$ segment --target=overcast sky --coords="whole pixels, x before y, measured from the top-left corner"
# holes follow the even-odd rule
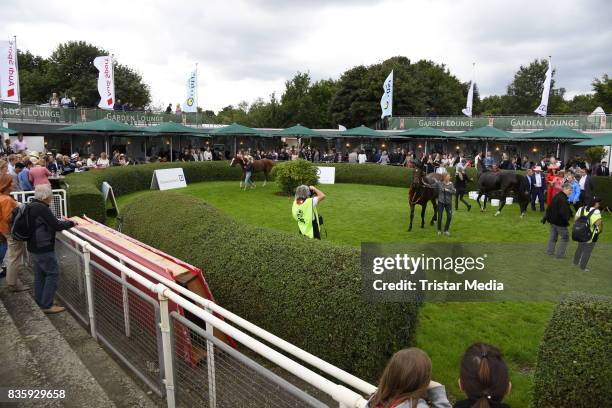
[[[590,91],[593,78],[612,73],[612,0],[557,0],[553,1],[463,0],[308,0],[138,1],[126,0],[82,1],[29,0],[12,1],[0,0],[0,39],[16,35],[19,48],[47,57],[59,43],[71,40],[84,40],[113,52],[118,61],[139,71],[150,86],[154,104],[181,103],[185,97],[185,81],[197,61],[199,73],[199,105],[206,109],[218,110],[224,106],[245,100],[251,102],[258,97],[267,98],[275,90],[279,96],[286,81],[297,71],[309,71],[314,79],[337,78],[347,69],[359,64],[372,64],[397,55],[405,55],[413,61],[428,59],[444,64],[462,81],[470,81],[472,62],[476,62],[475,77],[482,95],[501,94],[521,64],[552,55],[558,85],[566,88],[569,96]]]

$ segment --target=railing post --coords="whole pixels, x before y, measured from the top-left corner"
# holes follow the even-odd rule
[[[164,381],[166,393],[167,404],[168,408],[175,408],[174,375],[173,366],[171,337],[168,298],[163,293],[164,286],[158,283],[158,288],[163,288],[158,291],[158,296],[160,308],[160,324],[159,322],[162,340],[163,361],[164,369]]]
[[[127,278],[125,272],[121,270],[122,294],[122,298],[124,317],[124,328],[126,337],[130,337],[131,330],[130,329],[129,306],[129,300],[127,284]],[[124,261],[120,259],[119,262],[124,266]]]
[[[89,319],[91,336],[97,340],[97,336],[95,316],[95,309],[93,293],[93,288],[91,272],[90,264],[91,254],[87,245],[83,246],[83,254],[84,270],[86,289],[86,294],[88,309],[88,315]]]
[[[208,339],[206,340],[207,356],[208,382],[209,386],[209,404],[210,408],[216,408],[216,386],[215,367],[214,344]],[[206,322],[206,331],[209,336],[214,336],[214,328],[210,322]],[[211,308],[204,308],[205,312],[212,314]]]

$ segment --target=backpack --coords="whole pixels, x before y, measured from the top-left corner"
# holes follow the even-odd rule
[[[20,205],[13,209],[11,217],[11,226],[10,231],[11,235],[15,240],[20,241],[29,241],[31,234],[29,216],[30,205],[26,204],[24,205]]]
[[[580,217],[575,222],[572,229],[572,239],[577,242],[587,242],[591,240],[593,233],[591,229],[590,218],[593,213],[594,213],[595,209],[590,210],[586,215],[584,208],[582,208]]]

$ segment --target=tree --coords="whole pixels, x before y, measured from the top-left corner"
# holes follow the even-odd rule
[[[569,103],[571,113],[590,113],[598,107],[597,102],[594,95],[588,94],[584,94],[580,95],[576,95]]]
[[[599,163],[606,153],[606,150],[601,146],[592,146],[585,150],[585,154],[589,163],[592,164]]]
[[[546,72],[548,68],[548,61],[536,59],[527,66],[521,66],[514,76],[513,81],[507,86],[507,94],[510,98],[509,102],[508,113],[517,114],[533,114],[535,109],[539,106],[544,86]],[[554,77],[556,72],[553,68],[552,74],[551,87],[551,92],[548,103],[548,114],[561,113],[567,109],[567,105],[564,106],[564,101],[563,97],[565,93],[565,88],[554,89],[555,83]]]
[[[332,101],[330,109],[334,123],[352,127],[363,124],[372,126],[379,121],[381,112],[379,103],[383,92],[382,85],[391,70],[394,71],[393,115],[424,115],[428,114],[443,115],[458,115],[465,104],[465,96],[467,92],[459,80],[450,74],[445,66],[429,61],[422,60],[412,64],[408,58],[399,56],[391,58],[379,64],[368,66],[357,66],[343,73],[337,85],[337,89]]]
[[[595,91],[594,99],[599,107],[600,105],[604,111],[608,112],[612,111],[612,81],[609,77],[608,74],[604,74],[601,80],[597,78],[592,82],[593,88],[594,93]]]
[[[80,41],[61,44],[56,48],[48,59],[33,55],[27,51],[19,53],[22,99],[27,102],[40,103],[47,102],[53,92],[57,92],[61,97],[65,94],[76,97],[77,103],[82,106],[96,107],[100,99],[97,89],[98,70],[93,66],[93,61],[97,56],[108,55],[107,51],[85,42]],[[115,88],[116,97],[124,102],[128,102],[139,108],[143,108],[150,103],[150,92],[148,86],[144,84],[140,74],[128,67],[115,62],[114,66]]]

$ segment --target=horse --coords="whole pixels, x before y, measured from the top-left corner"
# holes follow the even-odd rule
[[[502,210],[505,205],[505,199],[512,190],[517,197],[521,212],[521,219],[525,215],[529,199],[529,188],[525,176],[517,173],[507,171],[499,172],[485,171],[480,174],[478,179],[479,191],[477,199],[481,211],[485,211],[487,199],[491,192],[497,191],[501,191],[500,207],[494,216],[500,215]],[[485,198],[483,207],[480,200],[483,195]]]
[[[434,210],[434,214],[429,224],[432,225],[437,221],[437,203],[438,191],[436,188],[427,186],[427,184],[432,184],[443,175],[435,174],[425,175],[425,172],[423,168],[418,166],[414,168],[413,179],[409,192],[408,197],[410,208],[410,222],[408,232],[412,231],[415,206],[418,204],[422,206],[421,217],[421,228],[424,228],[425,220],[424,220],[427,204],[427,203],[431,201]]]
[[[265,186],[268,180],[268,176],[275,164],[275,162],[271,160],[267,159],[263,159],[259,160],[253,160],[252,173],[263,172],[265,180],[263,186]],[[243,171],[241,178],[240,185],[241,189],[245,180],[246,174],[246,169],[247,159],[238,153],[230,162],[230,166],[233,167],[238,163],[241,167]]]

